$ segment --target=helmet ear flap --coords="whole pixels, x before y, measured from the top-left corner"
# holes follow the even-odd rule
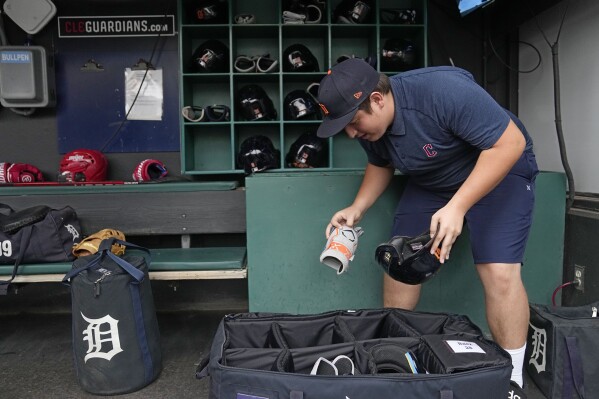
[[[280,151],[274,147],[274,145],[268,137],[261,135],[255,135],[246,139],[241,143],[239,152],[237,158],[237,164],[239,168],[244,169],[246,175],[248,175],[270,169],[278,168],[280,160]]]
[[[391,274],[393,267],[403,262],[403,249],[406,242],[406,237],[400,236],[394,236],[389,242],[378,245],[375,251],[375,257],[380,266],[384,269],[387,274]]]
[[[284,72],[320,72],[319,64],[317,59],[311,51],[305,45],[298,43],[289,46],[284,50],[282,59]]]
[[[377,262],[390,277],[406,284],[414,285],[421,284],[427,281],[435,275],[442,265],[438,256],[439,249],[434,255],[430,253],[430,247],[433,240],[429,234],[424,233],[415,237],[395,236],[388,242],[379,245],[376,249],[375,254],[375,258]]]
[[[221,73],[229,71],[229,49],[223,42],[214,39],[210,39],[199,45],[194,51],[191,64],[194,71],[202,73]]]
[[[304,133],[294,141],[290,147],[285,159],[286,164],[290,167],[305,168],[325,167],[327,163],[327,141],[317,136],[313,133]]]
[[[277,117],[277,112],[272,101],[263,88],[257,85],[252,84],[242,87],[237,94],[237,103],[239,107],[240,114],[244,119],[249,121],[264,120],[275,120]]]
[[[354,24],[370,23],[372,19],[373,4],[372,0],[342,0],[333,11],[333,20],[335,23]]]
[[[284,116],[286,120],[297,120],[318,117],[319,108],[313,98],[304,90],[293,90],[284,98]]]

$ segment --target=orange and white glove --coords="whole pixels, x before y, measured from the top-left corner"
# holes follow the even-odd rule
[[[345,226],[338,228],[332,226],[325,248],[320,257],[320,262],[336,270],[338,275],[348,270],[349,262],[353,260],[358,243],[358,239],[363,233],[362,227],[357,227],[353,228]]]

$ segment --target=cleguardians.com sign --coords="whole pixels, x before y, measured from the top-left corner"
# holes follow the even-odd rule
[[[58,17],[59,38],[112,37],[141,36],[172,36],[175,34],[174,27],[174,15],[160,15],[156,16],[78,16]]]

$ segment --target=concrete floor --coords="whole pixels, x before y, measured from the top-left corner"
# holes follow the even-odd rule
[[[13,316],[0,317],[0,380],[2,384],[0,395],[3,399],[24,398],[62,399],[79,398],[92,398],[97,396],[85,393],[78,385],[73,364],[71,340],[71,318],[69,314],[22,314]],[[195,379],[195,369],[205,347],[209,344],[215,328],[223,315],[220,311],[205,311],[192,313],[158,313],[162,342],[163,370],[158,379],[146,387],[134,393],[117,396],[121,398],[208,398],[208,381]]]
[[[98,397],[84,392],[77,383],[72,357],[71,334],[71,318],[65,296],[66,291],[51,289],[44,297],[33,286],[20,294],[0,298],[0,399],[24,399],[35,398],[52,399],[91,398]],[[220,307],[216,309],[192,309],[188,306],[181,310],[168,302],[169,293],[156,290],[154,296],[160,298],[157,303],[163,361],[163,371],[155,382],[136,392],[115,397],[152,399],[175,398],[179,399],[190,398],[208,399],[209,381],[195,379],[195,370],[199,360],[208,349],[219,322],[225,314],[239,312],[243,301],[229,300],[235,297],[236,286],[219,286],[213,283],[218,289],[212,295],[221,298]],[[526,389],[529,399],[544,399],[533,383],[529,383]],[[171,290],[170,297],[184,298],[185,290],[194,288],[184,286],[176,292]],[[234,310],[225,309],[223,305],[236,305]],[[210,295],[209,291],[201,295]]]

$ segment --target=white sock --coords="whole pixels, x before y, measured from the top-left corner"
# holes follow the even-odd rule
[[[511,380],[515,381],[522,389],[523,385],[523,366],[524,358],[525,354],[526,344],[524,346],[518,349],[505,349],[511,355],[513,368],[512,371]]]

